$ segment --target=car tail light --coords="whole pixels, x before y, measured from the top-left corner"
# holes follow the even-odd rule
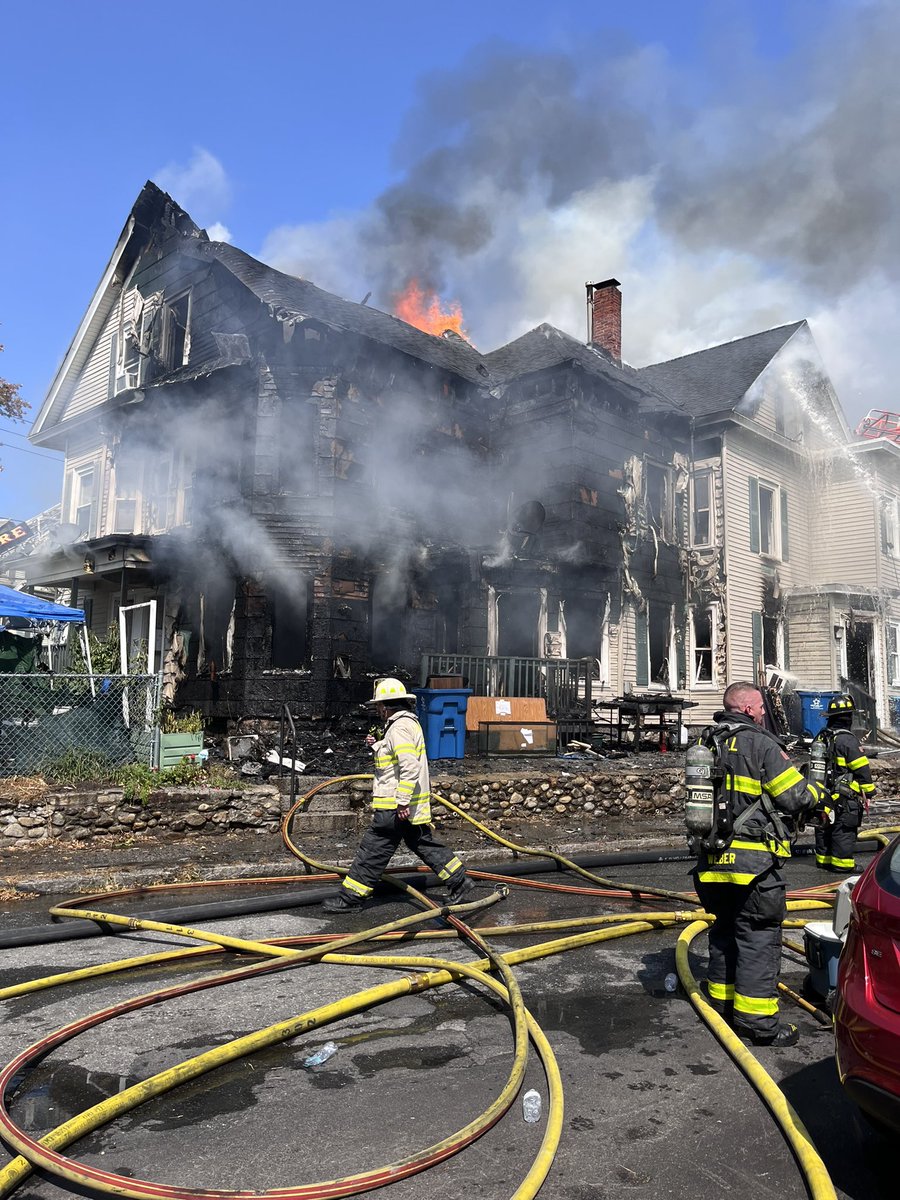
[[[873,997],[880,1005],[900,1013],[900,916],[896,899],[879,887],[873,875],[867,875],[854,892],[853,905],[864,953],[866,971],[871,985]]]

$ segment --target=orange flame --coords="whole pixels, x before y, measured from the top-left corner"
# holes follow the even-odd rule
[[[394,300],[395,315],[417,328],[428,333],[439,336],[447,329],[465,337],[462,309],[457,302],[451,302],[447,310],[443,309],[437,293],[425,291],[417,279],[411,279],[403,290]]]

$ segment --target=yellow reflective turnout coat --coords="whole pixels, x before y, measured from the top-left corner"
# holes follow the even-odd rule
[[[796,818],[811,809],[816,804],[816,794],[793,764],[775,736],[754,723],[745,713],[722,712],[716,714],[716,721],[724,721],[736,727],[724,742],[722,766],[732,773],[734,820],[764,796],[775,811],[775,820],[765,812],[766,804],[760,804],[723,852],[703,852],[698,863],[698,879],[708,883],[748,884],[780,861],[789,858]]]
[[[429,824],[431,820],[430,797],[430,776],[421,726],[413,713],[405,709],[392,714],[387,721],[383,738],[374,744],[374,778],[372,808],[376,810],[391,810],[409,805],[411,824]]]

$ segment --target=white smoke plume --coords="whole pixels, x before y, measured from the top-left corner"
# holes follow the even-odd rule
[[[209,223],[209,235],[213,241],[231,241],[231,235],[220,219],[229,206],[231,198],[231,184],[224,166],[217,157],[203,147],[196,147],[188,163],[171,162],[154,173],[153,180],[162,189],[174,197],[201,225]]]
[[[569,54],[529,54],[495,47],[474,53],[457,70],[426,77],[396,150],[400,179],[364,211],[337,213],[326,222],[277,228],[261,248],[264,260],[355,300],[372,290],[372,303],[389,310],[397,290],[412,276],[462,304],[469,335],[485,351],[546,320],[584,338],[584,281],[615,276],[624,284],[623,354],[634,366],[663,360],[806,317],[852,427],[869,406],[896,407],[894,382],[900,370],[900,341],[894,334],[900,314],[900,210],[894,195],[900,171],[900,92],[894,83],[900,38],[900,8],[884,0],[854,0],[843,5],[798,7],[812,18],[795,51],[779,61],[760,61],[727,5],[711,6],[706,41],[713,48],[705,70],[682,76],[660,47],[626,47],[598,36]]]

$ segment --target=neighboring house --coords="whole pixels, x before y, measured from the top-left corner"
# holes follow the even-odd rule
[[[157,628],[131,623],[132,649],[153,637],[180,703],[192,703],[221,718],[276,717],[285,702],[300,716],[330,716],[367,697],[375,673],[416,674],[423,655],[590,659],[595,687],[614,697],[626,688],[672,690],[700,701],[696,718],[712,714],[727,678],[752,675],[757,660],[795,668],[809,686],[832,686],[840,671],[831,608],[809,599],[823,583],[860,583],[849,569],[824,567],[837,541],[814,525],[826,515],[816,474],[847,440],[846,429],[804,322],[638,371],[621,362],[621,297],[616,279],[587,286],[591,326],[587,345],[547,324],[486,355],[455,334],[436,338],[373,308],[339,298],[209,239],[169,197],[148,183],[135,204],[104,275],[33,426],[32,441],[66,453],[61,538],[14,564],[34,584],[68,588],[98,633],[117,620],[119,608],[156,600]],[[900,494],[893,449],[866,449],[885,486]],[[871,594],[884,610],[886,553],[873,548]],[[835,522],[874,497],[850,474],[848,503],[835,509]],[[887,663],[889,633],[882,622],[870,662]],[[844,642],[848,653],[859,622],[858,604]],[[835,443],[819,430],[830,421]]]
[[[848,680],[874,698],[880,725],[890,724],[889,675],[900,663],[890,665],[889,646],[896,643],[900,579],[892,559],[888,529],[900,483],[900,453],[894,443],[882,440],[854,444],[806,322],[799,322],[643,369],[641,374],[691,411],[693,422],[689,580],[692,600],[689,627],[693,676],[685,682],[701,705],[695,717],[711,714],[724,681],[752,677],[759,662],[791,674],[802,688],[840,690]]]

